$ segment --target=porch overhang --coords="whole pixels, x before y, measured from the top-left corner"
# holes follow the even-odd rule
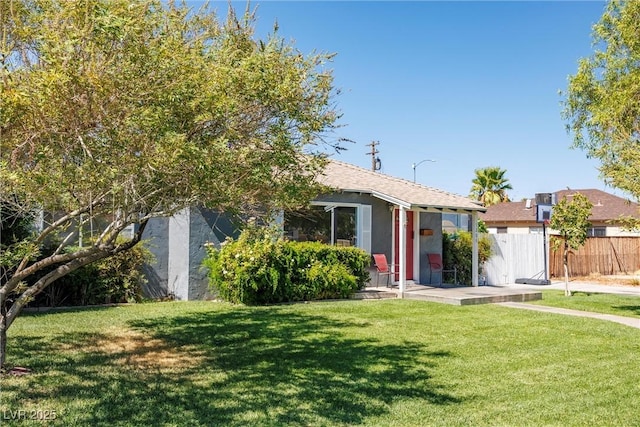
[[[360,194],[369,196],[388,203],[390,207],[397,207],[398,211],[400,224],[405,225],[407,211],[439,213],[466,214],[472,216],[473,255],[472,285],[478,286],[478,270],[477,266],[478,252],[477,222],[479,213],[486,212],[486,208],[481,204],[466,197],[374,171],[369,170],[333,159],[330,159],[323,173],[318,178],[320,183],[339,192]],[[404,232],[399,232],[399,261],[401,273],[407,264],[406,255],[403,249]],[[399,274],[402,283],[405,279],[404,274]],[[400,289],[404,288],[403,282]]]
[[[374,197],[396,206],[401,207],[405,209],[425,212],[438,213],[471,214],[474,212],[486,212],[487,209],[483,206],[479,205],[475,208],[452,206],[436,205],[424,204],[420,203],[418,204],[405,200],[374,190],[352,189],[340,189],[340,191],[348,193],[369,194]]]
[[[472,286],[479,286],[478,257],[478,233],[477,226],[478,214],[487,210],[483,205],[465,203],[465,206],[445,205],[433,205],[425,203],[412,203],[411,201],[392,196],[383,192],[370,189],[353,189],[343,188],[339,191],[363,194],[368,194],[399,208],[400,222],[404,227],[401,228],[406,229],[406,211],[410,210],[418,212],[439,213],[467,214],[472,217]],[[404,231],[399,234],[399,255],[398,259],[399,281],[399,294],[402,297],[406,287],[405,269],[407,264],[406,253],[404,250],[404,237],[405,233]]]
[[[408,202],[402,200],[391,196],[386,194],[375,191],[372,191],[370,194],[374,197],[375,197],[382,200],[397,206],[399,207],[403,207],[405,209],[411,209],[412,205]]]

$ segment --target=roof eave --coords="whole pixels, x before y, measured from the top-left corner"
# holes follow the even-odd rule
[[[397,198],[381,192],[369,189],[349,189],[343,188],[339,191],[346,192],[369,194],[377,198],[392,204],[403,207],[406,209],[419,209],[428,212],[471,213],[474,211],[481,212],[486,212],[486,208],[484,206],[470,207],[431,205],[423,205],[413,204],[408,201],[399,199]]]

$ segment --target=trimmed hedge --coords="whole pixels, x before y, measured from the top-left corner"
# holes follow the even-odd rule
[[[228,240],[222,244],[220,250],[212,246],[207,246],[207,256],[202,264],[209,269],[209,283],[219,297],[229,302],[256,305],[286,302],[344,298],[350,297],[358,290],[363,289],[369,278],[370,255],[361,249],[350,247],[337,247],[315,242],[296,242],[273,238],[273,234],[266,230],[249,229],[242,233],[238,240]]]

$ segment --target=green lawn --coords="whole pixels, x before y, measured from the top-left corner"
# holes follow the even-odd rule
[[[573,292],[572,297],[565,297],[563,291],[554,291],[556,290],[543,291],[543,300],[532,301],[534,304],[586,311],[630,317],[635,317],[640,318],[640,288],[639,290],[639,296],[633,296],[597,293]]]
[[[492,305],[459,307],[418,301],[388,300],[315,303],[252,308],[205,302],[159,303],[22,316],[10,330],[10,362],[33,369],[32,375],[0,378],[0,407],[3,425],[11,425],[11,414],[17,411],[56,411],[55,425],[224,426],[268,425],[475,426],[540,426],[544,425],[625,426],[640,425],[640,330],[604,321],[521,310]]]

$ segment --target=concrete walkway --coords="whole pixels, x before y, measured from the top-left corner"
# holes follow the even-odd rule
[[[498,305],[515,308],[566,315],[584,317],[593,318],[615,322],[640,329],[640,319],[636,318],[591,312],[546,306],[514,302],[506,302],[502,303],[498,303]]]
[[[640,328],[640,319],[636,318],[568,309],[514,302],[506,302],[500,304],[508,307],[538,311],[567,315],[593,318],[615,322],[636,328]],[[603,293],[634,296],[640,297],[640,287],[628,286],[605,285],[587,282],[569,282],[569,288],[572,292]],[[557,290],[565,291],[565,282],[563,281],[554,281],[549,285],[534,285],[516,284],[508,285],[508,287],[516,289]]]
[[[640,296],[640,286],[625,286],[605,285],[588,282],[575,282],[569,281],[569,289],[573,292],[602,293],[606,293],[622,295]],[[564,281],[554,281],[549,285],[536,285],[516,284],[502,285],[515,289],[533,289],[541,291],[542,290],[564,290],[565,286]]]
[[[537,285],[515,284],[504,285],[497,287],[483,287],[449,288],[431,288],[427,286],[415,285],[409,285],[405,294],[405,298],[411,298],[415,292],[414,299],[428,299],[432,301],[443,302],[459,305],[478,303],[477,297],[490,291],[500,294],[510,295],[509,290],[535,291],[550,290],[564,290],[564,281],[554,281],[549,285]],[[621,324],[640,329],[640,319],[636,318],[576,310],[524,303],[530,296],[526,295],[514,301],[483,299],[481,303],[493,303],[508,307],[522,309],[559,314],[592,318],[616,322]],[[569,287],[572,292],[605,293],[634,296],[640,297],[640,287],[605,285],[587,282],[570,282]],[[357,298],[366,299],[397,298],[397,289],[391,289],[383,287],[368,287],[365,292],[359,293]],[[440,294],[449,296],[453,301],[444,301]],[[420,294],[431,295],[435,298],[425,298]],[[469,302],[459,302],[467,298]]]
[[[404,294],[400,295],[397,285],[391,288],[385,287],[367,287],[355,295],[354,299],[368,299],[399,298],[420,300],[458,305],[467,305],[484,304],[513,301],[522,302],[543,299],[540,290],[510,288],[505,286],[485,286],[477,287],[446,285],[436,287],[407,283]]]

